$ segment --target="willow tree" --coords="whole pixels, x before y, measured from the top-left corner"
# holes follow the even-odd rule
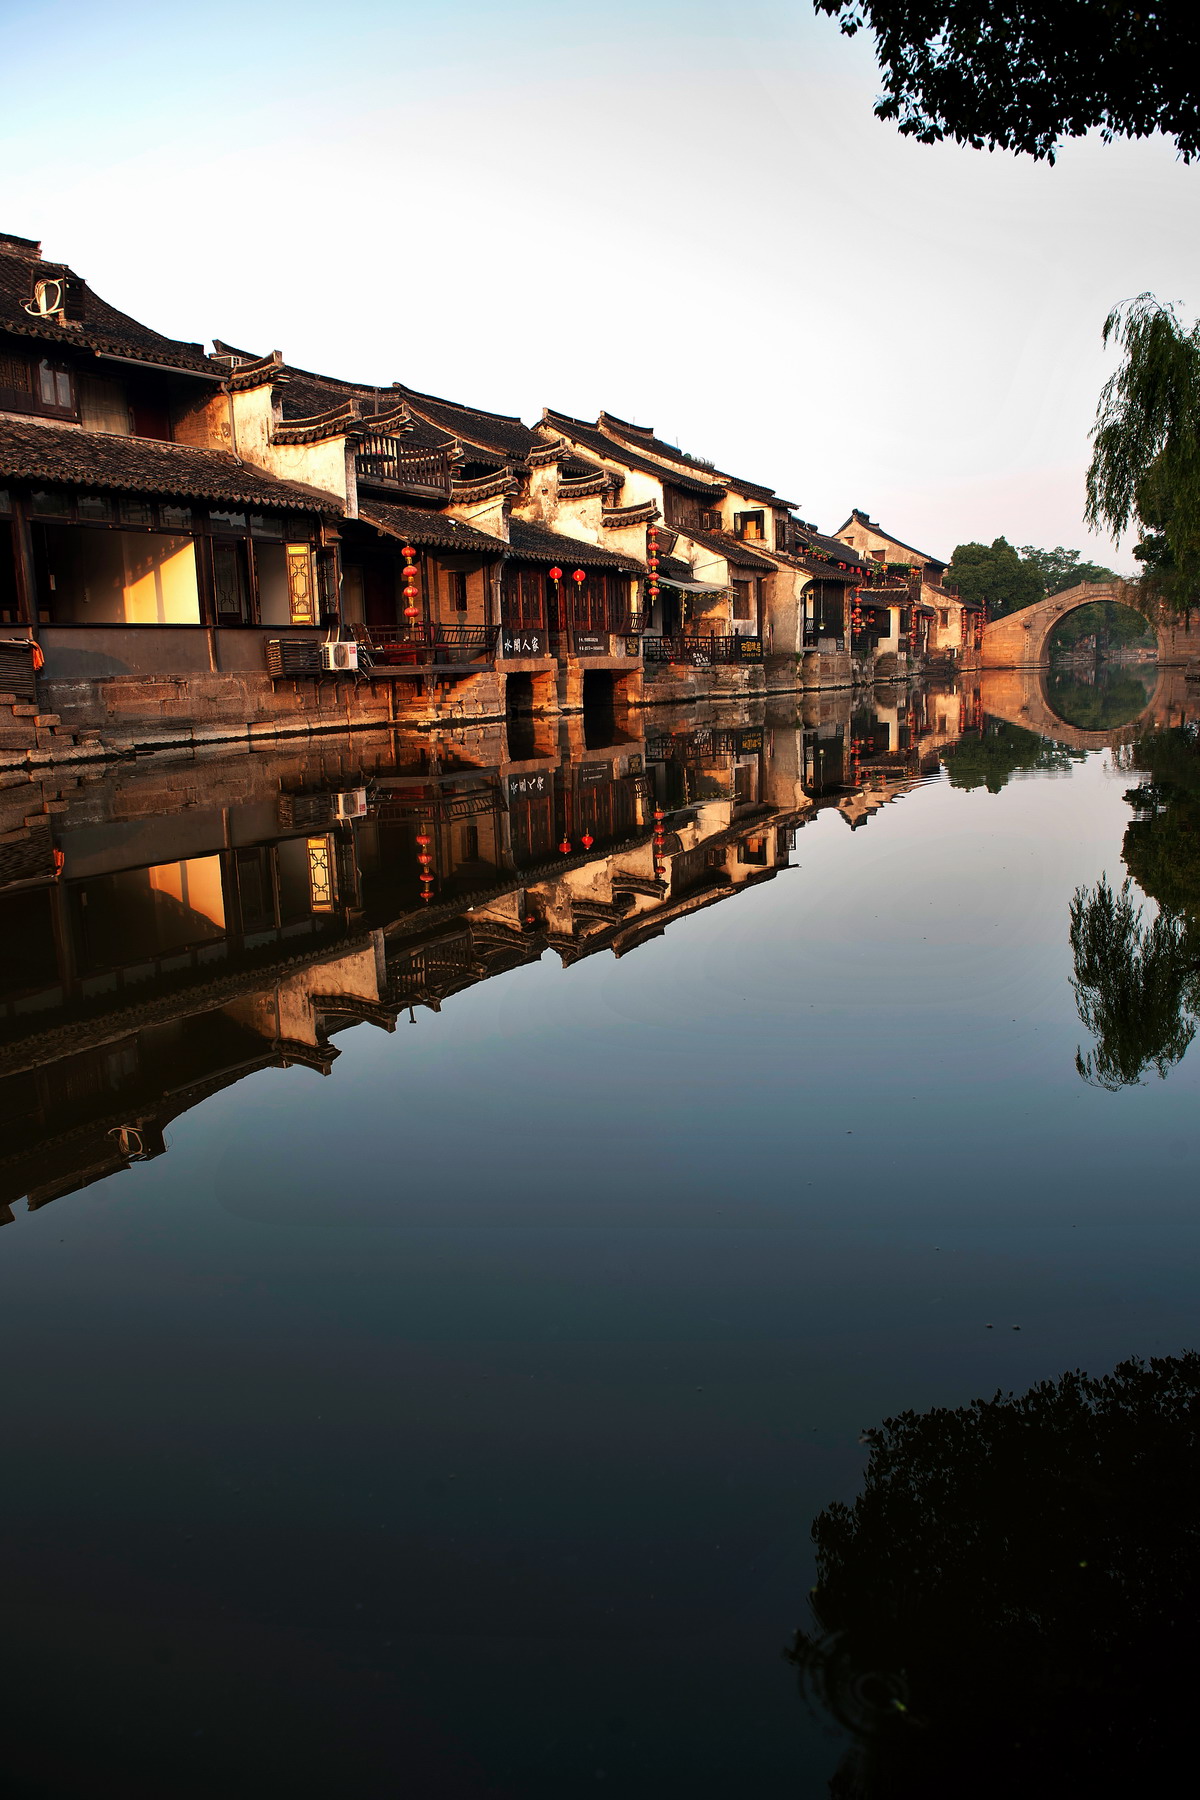
[[[1093,435],[1093,455],[1087,478],[1087,522],[1118,537],[1135,523],[1143,535],[1133,553],[1144,565],[1146,588],[1181,611],[1200,602],[1200,323],[1186,329],[1172,307],[1145,293],[1113,309],[1104,324],[1103,343],[1115,342],[1124,350],[1124,361],[1102,390]]]

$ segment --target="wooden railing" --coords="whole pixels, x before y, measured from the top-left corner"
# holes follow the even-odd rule
[[[499,626],[460,626],[425,622],[412,627],[398,627],[393,634],[354,626],[354,635],[360,646],[360,661],[373,667],[438,666],[474,663],[494,659],[499,631]]]
[[[431,492],[447,498],[451,492],[452,462],[448,451],[419,451],[404,449],[402,440],[387,434],[373,434],[362,438],[356,454],[356,469],[359,479],[367,483],[380,483],[410,491]]]
[[[395,1003],[403,1003],[426,994],[438,996],[479,977],[478,960],[471,934],[467,932],[458,937],[425,946],[398,959],[388,967],[388,997]]]
[[[697,637],[673,636],[643,637],[643,654],[647,664],[679,664],[700,668],[721,665],[761,663],[763,653],[762,640],[756,637],[730,635]]]
[[[499,790],[489,785],[459,794],[439,794],[432,798],[392,793],[385,790],[371,806],[372,814],[387,823],[422,822],[433,824],[458,822],[483,816],[499,809],[501,802]]]

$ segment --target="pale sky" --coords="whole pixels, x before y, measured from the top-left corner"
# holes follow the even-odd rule
[[[70,262],[108,299],[170,335],[282,352],[297,365],[382,384],[395,380],[535,421],[544,404],[589,417],[606,407],[782,493],[827,530],[859,505],[903,539],[942,557],[964,539],[1067,544],[1109,561],[1115,552],[1083,531],[1083,480],[1097,395],[1116,358],[1099,344],[1108,307],[1143,290],[1200,308],[1199,168],[1184,168],[1167,142],[1068,144],[1054,169],[1012,156],[906,142],[870,110],[881,83],[866,33],[849,42],[806,1],[616,0],[580,8],[549,0],[242,4],[172,10],[155,3],[0,0],[0,229],[42,239],[47,257]]]

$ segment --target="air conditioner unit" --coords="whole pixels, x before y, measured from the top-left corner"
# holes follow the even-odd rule
[[[334,818],[339,821],[365,817],[367,813],[367,791],[364,787],[337,793],[333,797]]]
[[[321,646],[321,665],[324,670],[343,672],[352,672],[358,670],[358,644],[347,641],[324,642]]]

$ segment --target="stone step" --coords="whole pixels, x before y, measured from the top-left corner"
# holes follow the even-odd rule
[[[35,703],[15,703],[12,707],[13,717],[36,719],[40,713],[40,709]]]
[[[35,717],[35,725],[40,728],[53,728],[61,725],[61,716],[56,714],[38,712]]]

